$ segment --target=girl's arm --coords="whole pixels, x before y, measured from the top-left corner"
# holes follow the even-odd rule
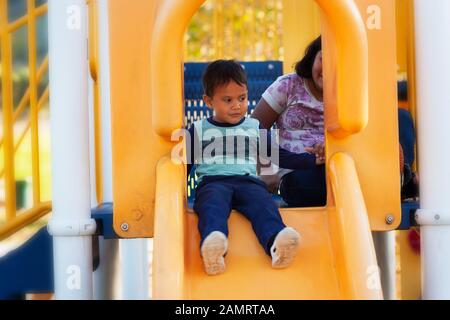
[[[279,116],[279,114],[273,110],[270,106],[265,100],[264,98],[261,98],[254,111],[251,116],[251,117],[256,119],[259,120],[261,126],[265,129],[270,129],[277,120]]]

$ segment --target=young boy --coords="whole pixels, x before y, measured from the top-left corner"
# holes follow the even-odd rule
[[[214,117],[195,122],[189,131],[191,140],[187,142],[188,174],[192,168],[192,164],[196,164],[196,173],[199,179],[193,208],[199,219],[198,226],[201,237],[201,252],[206,273],[210,275],[221,274],[225,269],[224,257],[228,247],[228,219],[232,210],[237,210],[250,220],[260,243],[271,258],[273,268],[286,268],[295,257],[301,235],[293,228],[285,226],[279,213],[278,209],[264,183],[257,177],[257,165],[260,152],[260,128],[258,120],[246,117],[248,102],[247,78],[242,66],[234,61],[219,60],[209,64],[203,78],[204,100],[208,107],[214,110]],[[279,147],[279,165],[284,168],[293,169],[301,169],[310,168],[324,162],[313,154],[294,154]],[[271,144],[270,134],[266,133],[264,138],[268,140],[267,157],[271,156]]]

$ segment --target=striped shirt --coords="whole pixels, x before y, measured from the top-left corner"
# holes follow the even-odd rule
[[[268,160],[284,168],[295,169],[306,169],[315,167],[315,155],[307,153],[293,153],[273,144],[270,131],[262,129],[258,120],[251,118],[244,118],[237,124],[220,123],[209,118],[195,122],[189,131],[189,136],[187,140],[187,154],[188,174],[195,163],[196,167],[196,173],[200,182],[204,176],[248,176],[257,177],[257,166],[259,162],[267,164]]]

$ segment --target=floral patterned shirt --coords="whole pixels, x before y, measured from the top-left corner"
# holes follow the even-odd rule
[[[312,147],[319,143],[324,143],[324,109],[323,102],[317,100],[310,92],[304,79],[294,73],[286,75],[280,77],[266,90],[262,96],[272,109],[280,115],[276,123],[279,130],[280,147],[295,153],[303,153],[305,147]]]

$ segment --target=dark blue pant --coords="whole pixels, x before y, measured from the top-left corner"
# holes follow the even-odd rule
[[[270,255],[270,248],[276,235],[285,227],[276,205],[263,182],[255,178],[247,176],[206,176],[202,181],[197,188],[194,205],[194,211],[197,213],[199,220],[198,226],[201,237],[201,244],[212,231],[219,231],[228,236],[228,219],[232,209],[239,211],[250,221],[258,239],[267,254]]]
[[[289,207],[314,207],[326,205],[326,187],[325,166],[320,166],[310,170],[296,170],[284,176],[281,183],[280,188],[281,198],[287,203]],[[409,112],[403,109],[398,109],[399,129],[399,139],[403,149],[405,161],[411,168],[414,158],[415,132],[413,121]]]
[[[326,206],[326,188],[325,165],[321,165],[313,169],[305,170],[296,170],[283,176],[280,187],[280,193],[283,200],[287,203],[289,207],[311,207]]]
[[[398,109],[399,127],[399,139],[403,150],[405,162],[411,167],[414,161],[415,155],[414,150],[416,136],[415,138],[415,132],[413,120],[411,114],[407,110],[403,109]]]

